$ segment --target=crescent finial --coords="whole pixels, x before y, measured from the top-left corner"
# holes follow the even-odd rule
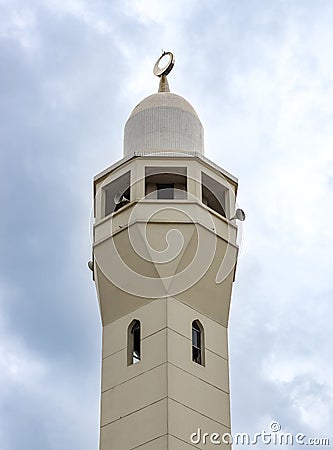
[[[170,73],[174,66],[175,62],[175,58],[172,52],[167,52],[163,50],[161,55],[156,62],[154,66],[153,72],[156,76],[160,78],[159,91],[157,92],[170,92],[168,82],[166,77]],[[167,62],[164,61],[168,58]]]

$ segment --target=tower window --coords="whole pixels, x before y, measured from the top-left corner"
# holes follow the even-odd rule
[[[192,361],[198,364],[203,365],[204,365],[204,337],[203,328],[201,324],[198,320],[196,320],[192,322]]]
[[[118,210],[127,204],[130,200],[130,172],[128,172],[111,182],[103,188],[105,193],[105,216],[106,216]]]
[[[202,172],[202,202],[210,208],[222,216],[226,218],[226,204],[227,188],[206,174]]]
[[[176,200],[185,200],[187,197],[187,167],[146,167],[145,172],[145,194],[147,199]]]
[[[141,360],[141,326],[139,320],[134,320],[128,328],[128,350],[127,361],[128,365],[135,364]]]

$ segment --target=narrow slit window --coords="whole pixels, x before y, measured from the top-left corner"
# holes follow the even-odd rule
[[[196,320],[192,322],[192,361],[198,364],[203,365],[204,365],[204,345],[203,347],[204,341],[203,328],[199,321],[197,320]]]
[[[134,320],[131,324],[128,329],[128,365],[137,364],[141,359],[141,326],[139,320]]]

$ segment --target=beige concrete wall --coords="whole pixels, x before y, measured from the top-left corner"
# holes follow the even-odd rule
[[[130,203],[123,207],[120,212],[104,218],[94,225],[94,241],[96,245],[101,243],[115,233],[119,232],[120,229],[131,225],[136,221],[139,223],[146,223],[146,218],[154,216],[154,221],[160,220],[161,223],[189,223],[197,221],[204,226],[211,229],[211,224],[214,224],[214,233],[221,238],[230,242],[234,245],[236,245],[237,228],[234,223],[218,215],[215,211],[208,208],[206,206],[192,198],[188,200],[178,199],[180,200],[166,200],[148,199],[141,203],[139,210],[136,203]],[[177,208],[175,210],[175,201]],[[135,207],[135,214],[133,212]]]
[[[141,352],[142,356],[141,362],[127,366],[127,348],[110,356],[103,359],[102,366],[102,392],[103,392],[142,374],[147,372],[160,365],[166,362],[167,358],[166,356],[167,338],[166,340],[167,333],[165,328],[157,333],[142,340]]]
[[[127,348],[127,328],[131,322],[135,319],[142,321],[141,336],[143,340],[147,337],[161,330],[166,327],[166,299],[158,299],[130,313],[123,316],[117,320],[103,327],[102,357],[104,358],[122,350]]]
[[[139,375],[103,392],[101,399],[101,426],[110,423],[139,411],[167,397],[167,370],[166,363],[144,372]]]
[[[162,436],[142,445],[137,446],[130,450],[157,450],[155,449],[162,450],[167,450],[169,449],[168,444],[168,436],[167,434],[163,436]]]
[[[167,301],[167,322],[169,328],[190,340],[191,340],[191,325],[193,320],[198,319],[202,323],[205,328],[205,344],[207,349],[226,359],[228,358],[228,345],[227,328],[218,322],[213,320],[200,312],[192,306],[192,307],[176,298],[169,297]],[[217,303],[222,299],[216,299]]]
[[[126,315],[104,327],[103,334],[102,388],[101,403],[101,450],[157,449],[176,450],[195,448],[217,448],[211,443],[192,445],[189,437],[200,428],[203,432],[223,434],[230,431],[229,387],[227,329],[223,326],[173,297],[154,301]],[[141,321],[141,362],[127,366],[127,328],[134,318]],[[193,320],[199,320],[204,328],[205,352],[205,367],[192,362],[191,325]],[[219,448],[230,448],[219,444]]]
[[[191,409],[172,399],[168,399],[168,427],[169,435],[173,437],[173,443],[168,450],[178,450],[177,444],[181,441],[183,446],[187,444],[184,449],[196,447],[195,448],[203,450],[216,448],[226,450],[230,450],[230,445],[223,444],[219,445],[212,444],[208,442],[204,445],[202,441],[195,445],[191,444],[191,438],[192,433],[196,433],[199,428],[202,432],[211,434],[213,433],[217,433],[221,436],[225,433],[230,433],[230,428],[226,427],[206,416],[201,414],[195,410]],[[179,448],[183,448],[180,445]]]
[[[129,415],[126,415],[107,425],[101,427],[100,446],[100,450],[130,450],[147,443],[159,437],[165,436],[167,432],[167,398],[159,401]]]
[[[193,362],[190,357],[192,350],[192,343],[190,339],[184,337],[170,329],[168,329],[168,361],[176,367],[188,373],[192,373],[195,377],[208,383],[229,394],[229,384],[228,361],[207,348],[205,350],[205,366],[202,366]]]
[[[230,428],[229,394],[228,394],[214,386],[170,364],[168,366],[168,394],[169,398],[176,400],[183,405],[190,409],[198,412],[204,416],[209,417],[216,422]]]
[[[100,243],[94,247],[95,255],[95,280],[100,302],[102,320],[104,325],[115,321],[124,316],[130,311],[135,312],[140,306],[152,301],[153,297],[164,297],[178,291],[177,299],[196,309],[205,315],[225,326],[228,324],[229,308],[232,286],[237,255],[237,248],[229,244],[221,238],[216,239],[213,231],[199,224],[179,223],[175,226],[166,222],[148,224],[136,223],[131,225],[131,236],[127,230],[121,230],[111,239]],[[159,250],[162,240],[165,247],[165,237],[175,227],[181,234],[183,241],[182,247],[176,257],[162,264],[152,260],[150,245]],[[111,268],[104,272],[102,267],[108,264],[112,267],[120,267],[121,263],[126,267],[115,276]],[[218,283],[217,277],[223,264],[229,274]],[[141,255],[132,247],[131,241],[134,234]],[[117,280],[121,279],[122,274],[125,278],[125,287],[117,287]],[[201,268],[201,264],[206,264],[203,275]],[[145,238],[145,229],[149,235],[149,239]],[[142,292],[136,295],[139,286]],[[166,283],[164,278],[168,278],[171,282]],[[113,259],[110,254],[118,254]],[[208,247],[210,249],[208,253],[204,250]],[[145,293],[148,298],[142,297]],[[192,270],[190,265],[193,261]]]

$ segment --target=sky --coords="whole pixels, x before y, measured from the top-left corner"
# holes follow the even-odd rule
[[[269,428],[270,421],[278,421],[283,431],[315,437],[330,437],[333,443],[332,268],[333,112],[333,3],[329,0],[248,0],[155,0],[89,1],[83,0],[0,0],[0,195],[2,214],[0,229],[0,450],[90,450],[98,447],[99,423],[101,327],[96,294],[87,263],[91,256],[90,236],[93,176],[122,157],[123,127],[133,107],[143,98],[156,91],[158,82],[151,70],[162,49],[175,52],[176,66],[168,78],[171,91],[182,95],[194,106],[205,128],[205,156],[239,178],[238,203],[246,212],[229,322],[232,430],[253,433]]]

